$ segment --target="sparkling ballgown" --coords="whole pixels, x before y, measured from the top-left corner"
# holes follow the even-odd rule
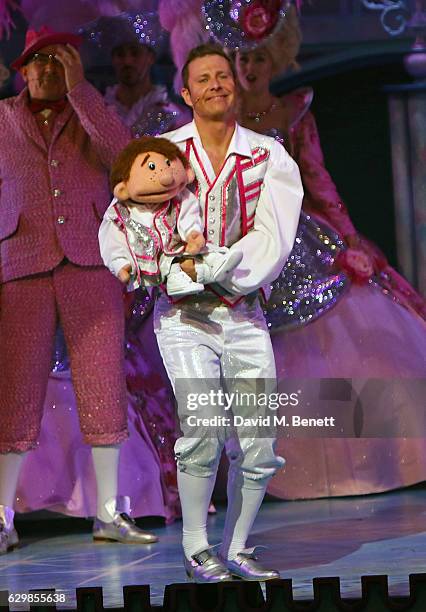
[[[294,380],[288,384],[302,390],[302,409],[307,417],[322,414],[335,414],[342,409],[363,424],[357,435],[368,432],[369,438],[332,438],[332,433],[319,432],[320,438],[311,429],[309,439],[279,437],[276,451],[287,459],[286,467],[271,480],[267,491],[275,496],[292,499],[377,492],[414,483],[426,478],[426,452],[423,438],[414,438],[421,432],[412,421],[420,416],[425,391],[426,347],[425,301],[388,263],[376,246],[362,237],[361,243],[374,265],[375,274],[367,281],[351,275],[335,254],[345,249],[345,238],[356,235],[356,231],[332,180],[325,167],[315,120],[309,109],[312,98],[312,90],[300,90],[284,97],[288,126],[287,137],[276,130],[271,135],[283,140],[299,166],[305,190],[303,208],[295,245],[286,266],[272,286],[272,294],[264,310],[271,332],[279,378]]]

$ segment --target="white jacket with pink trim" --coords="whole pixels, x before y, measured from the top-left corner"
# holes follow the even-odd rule
[[[232,305],[243,295],[250,293],[272,282],[280,273],[292,249],[296,233],[303,196],[303,188],[297,165],[281,144],[270,137],[256,133],[237,124],[221,170],[216,176],[208,156],[203,147],[196,125],[194,121],[178,129],[162,135],[177,144],[190,160],[196,176],[194,191],[200,203],[207,241],[215,245],[226,246],[243,252],[243,260],[220,286],[215,285],[211,288],[222,297],[223,301]]]
[[[154,211],[126,202],[121,202],[114,198],[105,213],[99,232],[99,241],[102,260],[115,276],[127,264],[131,264],[133,277],[138,280],[132,285],[134,288],[141,285],[156,285],[162,282],[169,271],[174,257],[184,252],[186,239],[189,233],[194,230],[202,232],[202,225],[199,202],[189,190],[185,189],[179,197],[166,202]]]

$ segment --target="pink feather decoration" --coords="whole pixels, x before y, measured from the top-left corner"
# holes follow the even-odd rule
[[[13,20],[11,16],[11,12],[21,9],[15,0],[0,0],[0,40],[5,32],[7,38],[9,38],[11,29],[15,27]]]
[[[48,26],[56,31],[76,31],[80,25],[92,21],[98,17],[97,7],[93,7],[91,4],[75,0],[72,2],[60,2],[57,0],[21,0],[21,8],[29,28],[38,30],[44,25]]]
[[[124,12],[136,12],[140,10],[156,10],[158,0],[70,0],[66,1],[56,0],[21,0],[22,11],[30,27],[38,29],[43,25],[47,25],[57,31],[75,31],[80,27],[102,16],[112,17]],[[6,0],[0,0],[0,5]]]
[[[202,0],[165,0],[160,0],[158,10],[161,26],[170,33],[170,44],[174,63],[177,69],[174,81],[175,92],[180,93],[182,85],[180,71],[184,64],[187,56],[190,50],[200,44],[207,41],[209,37],[202,19],[202,12],[201,10]]]

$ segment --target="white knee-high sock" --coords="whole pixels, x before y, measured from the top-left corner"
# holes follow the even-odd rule
[[[8,453],[6,454],[0,454],[0,505],[4,505],[13,508],[15,501],[17,484],[22,463],[26,453]]]
[[[230,470],[228,474],[227,492],[228,504],[224,529],[223,540],[220,551],[221,556],[226,559],[231,560],[246,547],[246,542],[264,497],[268,480],[268,478],[264,479],[255,483],[263,485],[259,488],[250,488],[245,486],[243,474],[238,470]]]
[[[183,529],[183,537],[182,542],[185,555],[188,560],[195,554],[204,550],[209,547],[206,527],[208,510],[216,478],[216,473],[209,477],[203,477],[195,476],[178,470],[177,477],[179,493],[182,511]]]
[[[118,474],[119,452],[119,446],[105,446],[101,447],[92,447],[92,453],[97,485],[97,517],[104,522],[111,522],[111,517],[105,508],[106,501],[112,497],[116,498],[118,487]]]

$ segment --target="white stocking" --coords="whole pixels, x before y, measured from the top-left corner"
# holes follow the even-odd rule
[[[20,470],[25,453],[8,453],[6,454],[0,454],[0,505],[8,506],[13,509],[15,503],[16,491]]]
[[[97,485],[97,518],[104,522],[111,522],[111,517],[104,506],[109,498],[116,498],[118,487],[118,474],[119,452],[119,446],[103,446],[101,447],[92,447],[92,453]]]
[[[227,494],[228,500],[228,504],[225,522],[223,540],[221,547],[220,553],[223,558],[230,560],[234,559],[236,555],[246,548],[246,542],[260,507],[265,494],[268,478],[256,482],[257,485],[261,483],[261,488],[250,488],[245,485],[243,476],[240,471],[230,469],[228,475]]]
[[[178,470],[177,477],[181,505],[182,509],[183,529],[183,540],[182,540],[185,556],[189,560],[191,556],[208,548],[207,527],[206,528],[208,509],[216,478],[216,473],[208,477],[195,476]]]

